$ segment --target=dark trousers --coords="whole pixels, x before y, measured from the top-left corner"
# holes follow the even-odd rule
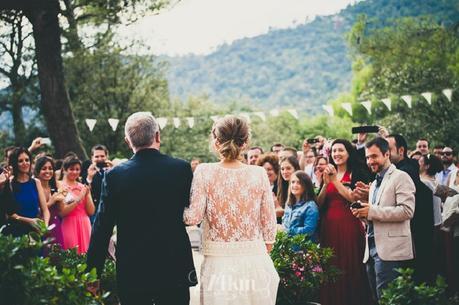
[[[383,289],[387,288],[388,284],[398,277],[398,273],[395,269],[403,267],[404,262],[398,261],[385,261],[380,258],[377,253],[374,238],[368,238],[369,252],[369,258],[366,264],[367,273],[371,292],[375,301],[379,300],[382,294]]]
[[[189,305],[190,300],[190,296],[189,287],[180,287],[173,289],[169,289],[159,290],[155,292],[131,292],[120,294],[121,305],[153,305],[151,304],[160,305]]]

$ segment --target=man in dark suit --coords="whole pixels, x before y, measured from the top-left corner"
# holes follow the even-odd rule
[[[192,176],[191,167],[187,162],[169,157],[160,153],[160,134],[158,125],[151,113],[139,112],[129,116],[125,126],[126,141],[135,154],[132,158],[107,172],[103,181],[98,213],[94,225],[87,257],[88,268],[96,267],[100,277],[102,271],[114,225],[117,225],[117,279],[118,291],[122,305],[137,305],[150,304],[162,305],[189,304],[189,287],[197,284],[190,243],[183,221],[183,210],[188,205]]]
[[[431,190],[420,180],[419,171],[419,163],[415,160],[407,158],[407,143],[403,136],[396,134],[392,134],[387,137],[391,153],[390,160],[396,165],[397,169],[404,171],[410,176],[414,183],[416,188],[415,203],[415,209],[414,216],[411,221],[411,231],[413,236],[413,240],[415,253],[414,267],[415,271],[414,277],[417,282],[432,282],[435,278],[433,268],[433,263],[434,259],[433,252],[434,247],[433,243],[434,237],[433,200],[433,195]]]

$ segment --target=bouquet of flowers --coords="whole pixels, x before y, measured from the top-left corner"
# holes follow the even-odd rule
[[[306,235],[289,236],[284,232],[278,232],[271,256],[280,278],[277,300],[276,304],[281,305],[297,305],[318,300],[320,286],[335,279],[338,274],[338,270],[329,264],[334,252],[329,248],[322,248],[308,239]]]

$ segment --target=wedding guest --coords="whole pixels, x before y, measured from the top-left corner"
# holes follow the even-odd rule
[[[311,179],[304,171],[296,171],[291,177],[288,197],[284,215],[282,219],[282,224],[288,235],[307,234],[312,241],[317,242],[318,240],[317,228],[319,217],[319,211],[316,202],[316,197]]]
[[[31,154],[27,149],[20,147],[12,151],[9,157],[9,164],[12,168],[12,178],[10,178],[10,184],[12,193],[16,206],[9,216],[10,221],[9,234],[16,236],[24,235],[32,231],[37,229],[37,223],[39,219],[43,220],[47,227],[50,217],[43,189],[39,180],[32,177],[31,166]]]
[[[356,155],[355,149],[348,140],[338,139],[332,142],[330,163],[323,173],[323,185],[318,197],[318,203],[324,212],[321,220],[320,239],[321,246],[333,248],[334,254],[332,262],[343,274],[333,283],[321,288],[321,304],[326,305],[367,305],[370,297],[365,268],[362,263],[365,246],[365,234],[362,222],[353,216],[350,209],[350,205],[354,200],[352,189],[356,183],[368,183],[369,177],[367,167],[360,163]]]
[[[279,159],[276,154],[272,153],[268,153],[261,156],[258,160],[257,165],[261,166],[265,169],[268,176],[268,179],[270,183],[272,191],[273,192],[275,196],[277,196],[278,186],[277,187],[277,182],[279,174],[280,167],[279,163]]]
[[[54,225],[54,228],[50,230],[50,236],[53,240],[52,243],[63,247],[63,238],[61,224],[61,219],[59,215],[59,211],[63,203],[64,198],[62,194],[58,192],[58,187],[55,176],[55,167],[53,159],[51,157],[45,156],[37,159],[34,171],[35,177],[39,179],[44,192],[45,197],[50,214],[49,226]]]
[[[278,176],[277,186],[278,184],[277,200],[279,205],[276,209],[277,222],[280,224],[282,222],[282,218],[284,211],[285,206],[288,196],[288,190],[290,178],[292,174],[296,171],[300,170],[299,165],[297,158],[293,156],[288,157],[280,158],[280,173],[282,174]]]
[[[64,159],[63,166],[63,171],[64,177],[62,181],[62,191],[67,194],[64,203],[60,209],[59,213],[62,218],[63,248],[68,249],[77,247],[78,254],[82,254],[86,253],[89,245],[91,232],[91,225],[89,217],[95,213],[95,207],[88,187],[77,181],[81,172],[81,161],[73,155]]]
[[[318,156],[315,161],[313,173],[312,180],[314,187],[318,189],[321,187],[323,180],[323,173],[328,164],[328,160],[326,157],[322,156]]]

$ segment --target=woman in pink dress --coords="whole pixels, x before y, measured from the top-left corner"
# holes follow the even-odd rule
[[[77,247],[77,253],[82,254],[86,253],[90,242],[91,226],[89,216],[93,215],[95,211],[95,207],[88,187],[78,182],[81,170],[81,161],[73,155],[64,160],[63,165],[64,177],[62,181],[62,191],[66,193],[66,196],[60,210],[60,215],[62,218],[63,248],[68,249]]]

